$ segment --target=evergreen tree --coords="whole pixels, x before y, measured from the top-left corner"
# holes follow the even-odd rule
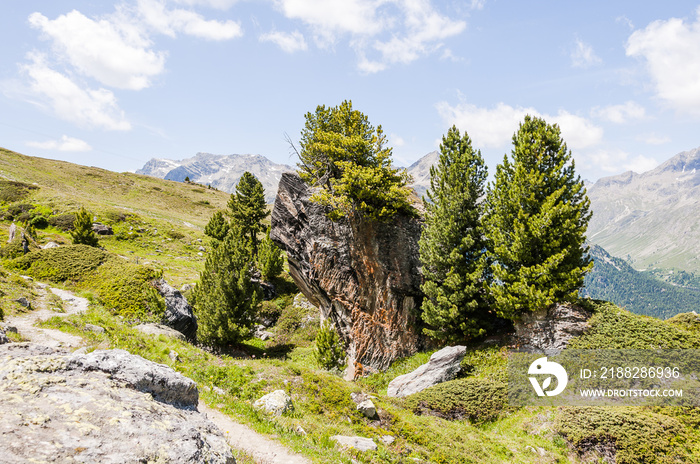
[[[422,307],[422,317],[428,326],[424,331],[431,337],[452,342],[459,342],[485,335],[493,315],[490,311],[488,292],[486,256],[486,245],[481,224],[483,206],[479,203],[484,194],[487,170],[480,152],[474,150],[466,131],[462,137],[454,125],[443,138],[437,164],[430,169],[430,187],[427,192],[425,224],[419,243],[424,279],[422,289],[425,294]]]
[[[322,187],[321,191],[314,194],[312,200],[331,207],[330,218],[337,219],[353,212],[372,219],[381,219],[389,217],[400,211],[414,213],[408,198],[411,190],[406,186],[410,178],[405,171],[392,167],[391,148],[385,146],[386,138],[380,125],[375,129],[364,114],[352,108],[352,102],[344,101],[340,106],[332,107],[318,106],[315,113],[307,113],[305,127],[302,133],[300,159],[298,166],[299,173],[303,180],[310,185]]]
[[[527,116],[513,138],[512,162],[506,155],[502,164],[498,166],[493,187],[489,189],[486,222],[486,232],[492,248],[494,283],[490,286],[498,314],[503,317],[517,318],[524,312],[546,308],[556,302],[576,300],[586,272],[594,265],[587,254],[588,248],[584,246],[586,228],[591,215],[584,185],[579,176],[575,176],[575,168],[571,153],[562,139],[558,125],[550,125],[540,118]]]
[[[332,370],[336,369],[341,370],[346,366],[346,355],[341,342],[337,333],[327,320],[322,323],[315,339],[315,344],[314,355],[319,366],[327,370]]]
[[[217,240],[222,241],[228,233],[229,229],[229,224],[222,211],[216,211],[210,220],[205,227],[204,232],[207,235]]]
[[[83,207],[76,215],[75,220],[73,225],[73,229],[70,233],[73,244],[82,244],[97,247],[98,245],[98,237],[92,228],[93,222],[92,215]]]
[[[270,231],[268,230],[265,238],[260,244],[257,257],[258,268],[264,281],[270,281],[279,275],[283,271],[284,263],[284,258],[281,250],[270,238]]]
[[[267,209],[264,197],[264,189],[260,181],[252,174],[246,170],[236,186],[236,192],[232,194],[228,202],[228,205],[233,223],[241,228],[244,235],[248,237],[252,245],[253,255],[257,254],[259,240],[258,242],[257,234],[265,229],[262,221],[270,214]]]
[[[212,249],[207,257],[204,270],[200,275],[200,283],[193,289],[193,300],[198,321],[198,339],[205,343],[219,346],[238,343],[251,337],[253,328],[262,298],[260,287],[250,280],[253,261],[249,240],[244,236],[240,227],[233,226],[220,245]]]

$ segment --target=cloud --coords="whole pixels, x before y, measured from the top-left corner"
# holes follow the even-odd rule
[[[605,107],[596,107],[591,110],[591,115],[598,118],[611,122],[621,124],[633,120],[637,120],[644,119],[646,116],[645,108],[637,103],[632,101],[627,101],[626,103],[617,105],[612,105]]]
[[[52,69],[47,65],[45,55],[31,52],[28,56],[30,63],[21,65],[20,69],[29,80],[29,89],[36,99],[32,102],[42,107],[48,107],[60,118],[77,124],[83,127],[94,127],[112,130],[131,130],[131,125],[126,119],[123,111],[119,109],[116,98],[112,92],[102,88],[95,90],[81,87],[68,77],[61,73]]]
[[[37,142],[31,141],[26,143],[28,146],[45,150],[54,150],[66,152],[84,152],[91,151],[92,147],[86,142],[82,140],[64,135],[63,135],[60,140],[52,140],[44,142]]]
[[[583,170],[592,168],[606,173],[615,174],[626,171],[633,171],[637,173],[642,173],[654,169],[659,163],[652,158],[646,157],[641,155],[633,157],[628,153],[622,150],[615,150],[601,149],[592,152],[586,153],[585,156],[577,157],[577,167],[582,168]]]
[[[601,142],[603,135],[603,130],[586,119],[562,110],[555,115],[543,115],[533,108],[513,107],[504,103],[499,103],[491,109],[477,106],[472,104],[463,103],[453,106],[445,102],[441,102],[436,105],[438,111],[446,126],[455,125],[461,129],[466,130],[476,146],[483,148],[503,148],[511,143],[513,135],[526,115],[542,117],[549,123],[557,123],[560,127],[563,137],[570,149],[581,149],[593,146]]]
[[[649,145],[662,145],[667,143],[671,141],[670,137],[664,136],[659,136],[653,133],[651,134],[645,134],[637,138],[638,139]]]
[[[308,48],[304,37],[300,32],[295,30],[294,32],[290,33],[275,31],[262,35],[258,38],[262,42],[271,42],[276,44],[284,51],[288,53],[293,53],[297,51],[304,51]]]
[[[575,46],[570,55],[573,67],[580,68],[587,68],[602,63],[602,60],[593,52],[593,47],[577,38]]]
[[[392,133],[391,133],[389,137],[390,143],[393,147],[397,147],[398,148],[402,147],[406,145],[406,143],[405,139],[396,134]]]
[[[178,3],[190,6],[203,6],[217,9],[222,10],[226,10],[230,8],[240,0],[174,0]]]
[[[179,32],[205,39],[218,41],[234,39],[243,35],[242,27],[238,22],[230,20],[225,21],[207,20],[201,15],[191,10],[179,9],[167,9],[165,0],[138,0],[137,8],[140,16],[146,23],[160,33],[174,38]],[[213,2],[219,7],[225,6],[226,2]],[[191,4],[203,2],[188,2]]]
[[[700,7],[697,12],[698,16],[694,22],[687,22],[682,19],[674,18],[652,22],[644,29],[637,30],[630,35],[626,44],[626,55],[643,59],[654,86],[657,96],[675,109],[689,113],[700,114]]]
[[[152,78],[164,71],[165,53],[149,50],[151,42],[138,28],[123,22],[106,19],[93,20],[74,10],[51,21],[40,13],[34,13],[29,16],[29,21],[32,26],[42,31],[45,36],[52,40],[52,49],[64,60],[74,67],[82,74],[95,79],[104,85],[124,89],[139,90],[150,86]]]

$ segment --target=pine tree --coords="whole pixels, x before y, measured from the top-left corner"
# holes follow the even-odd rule
[[[337,333],[327,320],[322,323],[315,339],[315,344],[314,355],[319,366],[327,370],[342,370],[346,364],[345,360],[346,356],[341,342]]]
[[[217,240],[222,241],[228,233],[229,229],[229,224],[222,211],[218,211],[213,214],[210,220],[205,227],[204,232],[207,235]]]
[[[268,230],[265,238],[260,244],[257,256],[258,268],[264,281],[270,281],[279,275],[283,271],[284,263],[284,257],[280,248],[276,246],[274,242],[270,238],[270,231]]]
[[[424,331],[431,337],[452,342],[464,341],[485,335],[493,315],[490,311],[487,280],[486,245],[481,224],[483,206],[479,203],[484,194],[487,170],[480,152],[474,150],[466,131],[462,137],[454,125],[443,138],[437,164],[430,169],[431,179],[427,194],[425,224],[419,243],[424,279],[422,289],[425,294],[422,307],[422,317],[428,326]]]
[[[92,215],[83,207],[76,215],[75,220],[73,225],[73,229],[70,233],[73,244],[83,244],[95,247],[98,247],[98,237],[92,228],[93,222]]]
[[[265,229],[262,222],[270,213],[267,209],[264,197],[264,189],[260,181],[252,174],[246,170],[236,186],[236,192],[232,194],[228,202],[228,206],[231,214],[232,222],[241,227],[243,234],[247,236],[251,242],[254,255],[257,254],[259,240],[258,242],[257,234]]]
[[[198,321],[198,339],[204,343],[219,346],[238,343],[251,337],[253,328],[262,298],[259,286],[250,280],[253,260],[249,241],[240,228],[233,226],[220,245],[213,248],[207,257],[204,270],[200,275],[200,283],[193,289],[193,300]]]
[[[584,246],[586,228],[591,215],[584,185],[579,176],[575,176],[575,166],[570,152],[561,137],[559,127],[536,117],[527,116],[513,138],[512,162],[506,155],[502,164],[497,167],[495,183],[488,191],[488,211],[485,223],[492,250],[494,283],[490,286],[498,314],[504,317],[517,318],[524,312],[544,309],[557,302],[576,300],[585,275],[592,267],[593,263],[587,255],[588,248]]]

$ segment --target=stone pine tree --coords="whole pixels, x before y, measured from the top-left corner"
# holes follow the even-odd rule
[[[98,237],[92,228],[93,222],[92,215],[83,207],[76,215],[75,220],[73,225],[73,229],[70,233],[73,244],[82,244],[97,247],[98,245]]]
[[[526,116],[513,138],[513,148],[510,160],[506,154],[502,164],[497,167],[494,184],[489,188],[487,204],[486,233],[491,245],[493,262],[492,267],[494,280],[491,289],[498,315],[516,320],[524,312],[544,309],[557,302],[576,300],[585,275],[593,266],[584,243],[587,225],[591,215],[589,211],[590,204],[583,182],[575,173],[575,166],[571,154],[561,136],[558,125],[549,125],[541,118]]]
[[[260,287],[250,280],[254,260],[248,236],[244,235],[240,227],[233,225],[219,246],[213,247],[207,257],[204,270],[200,275],[200,281],[193,291],[193,299],[198,321],[198,339],[204,343],[217,346],[235,344],[252,336],[252,331],[262,298]]]
[[[462,136],[457,128],[453,126],[442,139],[438,161],[430,170],[430,187],[427,192],[425,224],[419,243],[424,279],[422,289],[425,294],[422,307],[422,317],[427,326],[424,330],[431,337],[452,342],[464,341],[485,335],[494,316],[491,310],[488,292],[486,253],[486,244],[481,224],[483,208],[482,203],[487,175],[487,169],[479,151],[473,149],[471,141],[466,132]]]
[[[267,209],[264,197],[264,189],[260,181],[252,174],[246,170],[236,186],[236,192],[232,194],[228,202],[229,212],[233,223],[237,224],[242,230],[243,234],[248,237],[252,246],[253,253],[257,254],[259,241],[257,235],[264,230],[264,226],[261,222],[270,214]]]
[[[281,249],[270,239],[270,231],[268,230],[265,237],[260,244],[257,256],[257,266],[263,279],[268,282],[277,277],[283,271],[284,265],[284,257]]]
[[[204,233],[209,236],[219,241],[223,240],[227,234],[229,230],[229,223],[222,211],[216,211],[210,219],[206,226],[205,225]]]
[[[346,365],[346,354],[343,348],[343,345],[334,327],[326,320],[322,322],[315,340],[314,355],[319,366],[326,370],[342,370]]]

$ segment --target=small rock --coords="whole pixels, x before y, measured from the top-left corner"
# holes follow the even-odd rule
[[[366,417],[370,419],[373,419],[377,417],[377,413],[376,408],[372,401],[369,399],[367,399],[357,405],[356,409],[360,412]]]
[[[201,257],[203,256],[203,253],[202,252],[198,252],[197,255]]]
[[[8,333],[13,333],[17,334],[18,333],[18,329],[16,327],[12,326],[9,326],[5,327],[5,332]]]
[[[97,222],[94,222],[91,229],[99,235],[113,235],[113,231],[111,227],[105,225]]]
[[[48,249],[55,248],[60,246],[58,243],[51,241],[40,247],[43,249]]]
[[[254,407],[262,409],[269,413],[280,416],[286,412],[294,409],[291,397],[287,393],[282,390],[277,390],[266,395],[259,399],[254,403]]]
[[[146,323],[138,325],[134,328],[144,333],[156,336],[159,335],[163,335],[179,339],[185,342],[186,337],[180,332],[164,325],[151,323]]]
[[[92,332],[97,334],[101,334],[105,333],[105,329],[102,327],[92,324],[87,323],[86,325],[85,323],[85,329]]]
[[[18,303],[22,306],[28,309],[31,309],[31,302],[25,297],[21,297],[13,301]]]
[[[180,291],[182,293],[189,291],[193,289],[195,285],[190,283],[188,283],[181,286]]]
[[[380,439],[386,446],[390,445],[397,439],[393,436],[389,435],[384,435],[386,436],[382,436]]]
[[[168,354],[169,358],[174,362],[179,362],[180,360],[179,355],[180,354],[173,350],[170,350]]]
[[[387,396],[392,397],[404,397],[421,391],[431,386],[453,379],[460,370],[460,364],[466,353],[466,346],[453,346],[444,348],[434,353],[428,362],[410,373],[399,376],[392,380],[388,386]]]
[[[295,432],[300,435],[305,436],[307,435],[306,431],[300,426],[302,425],[297,425],[295,429]]]
[[[348,436],[336,435],[329,438],[334,441],[340,445],[345,448],[353,448],[363,452],[366,451],[372,451],[377,450],[377,445],[372,439],[355,436]]]
[[[5,344],[10,342],[10,341],[5,332],[1,327],[0,330],[0,345]]]
[[[222,389],[216,386],[214,386],[213,389],[214,392],[219,395],[225,395],[225,391]]]
[[[200,245],[198,248],[198,249],[200,252],[204,252],[207,250],[202,246]]]

